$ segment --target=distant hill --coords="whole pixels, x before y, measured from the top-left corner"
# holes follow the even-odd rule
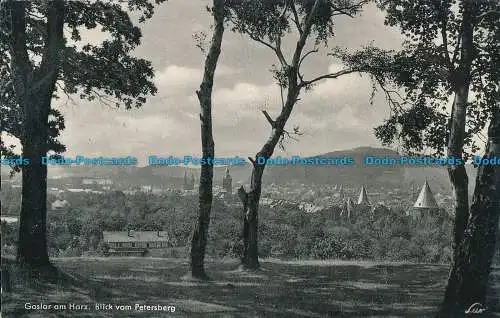
[[[389,156],[393,157],[399,155],[395,151],[383,148],[360,147],[354,149],[331,152],[307,158],[330,158],[353,157],[355,164],[350,166],[342,165],[337,166],[333,165],[297,165],[275,166],[266,168],[268,174],[265,174],[266,182],[273,182],[277,183],[291,181],[296,181],[306,184],[341,184],[350,185],[388,183],[399,183],[403,181],[404,177],[404,169],[398,166],[392,167],[387,166],[377,167],[366,167],[363,162],[363,158],[368,155],[379,156]]]
[[[313,165],[297,165],[267,166],[264,175],[263,184],[296,182],[306,184],[341,184],[356,186],[363,184],[370,186],[384,185],[388,186],[414,183],[421,184],[426,180],[430,181],[433,186],[445,191],[451,191],[446,168],[438,167],[371,166],[365,166],[363,160],[364,156],[391,157],[400,156],[396,151],[384,148],[364,147],[354,148],[354,149],[330,152],[309,157],[307,158],[328,158],[348,156],[354,158],[355,164],[351,166]],[[168,186],[182,186],[185,170],[190,177],[192,173],[198,181],[200,171],[199,167],[167,166],[148,166],[144,167],[122,166],[78,166],[74,167],[49,167],[49,178],[92,178],[99,177],[112,179],[115,183],[127,186],[143,185]],[[230,172],[234,183],[248,184],[251,173],[251,163],[239,166],[230,166]],[[218,166],[214,168],[214,184],[220,185],[225,172],[226,167]],[[472,191],[475,181],[476,170],[471,166],[466,166],[469,173],[470,187]]]

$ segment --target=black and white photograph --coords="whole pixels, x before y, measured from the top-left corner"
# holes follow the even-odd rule
[[[358,317],[500,318],[500,0],[0,0],[1,317]]]

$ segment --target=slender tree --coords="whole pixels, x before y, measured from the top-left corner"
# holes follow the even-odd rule
[[[41,158],[47,156],[49,150],[62,151],[62,144],[55,148],[51,141],[55,141],[62,127],[63,119],[61,114],[52,108],[53,99],[59,94],[75,95],[88,100],[98,99],[107,104],[119,106],[124,104],[126,108],[139,107],[145,102],[145,96],[156,93],[156,88],[150,80],[154,74],[150,62],[131,56],[132,50],[140,44],[141,33],[139,28],[132,22],[127,11],[141,11],[140,22],[152,17],[154,4],[147,0],[120,2],[98,1],[91,2],[58,0],[44,1],[20,1],[8,0],[2,2],[0,14],[0,44],[2,48],[0,71],[2,75],[0,81],[2,115],[9,115],[2,119],[2,131],[19,138],[22,146],[22,157],[30,160],[31,164],[22,166],[22,198],[17,256],[17,262],[41,267],[49,264],[46,236],[47,166],[43,164]],[[82,43],[81,29],[100,28],[111,37],[98,45]],[[2,150],[13,151],[2,143]],[[165,0],[155,0],[159,3]]]
[[[224,30],[225,8],[225,0],[213,0],[213,8],[211,9],[214,20],[214,29],[211,43],[206,58],[203,79],[199,90],[196,91],[199,101],[201,110],[200,114],[201,130],[202,152],[202,160],[207,162],[214,158],[214,143],[212,131],[212,94],[214,82],[214,77],[220,53]],[[199,213],[196,225],[193,234],[191,244],[191,273],[194,278],[203,279],[209,278],[205,273],[204,262],[212,204],[213,194],[213,164],[202,164],[201,169],[199,188]]]
[[[481,140],[486,144],[485,158],[498,156],[498,128],[497,91],[500,80],[500,27],[498,20],[500,9],[497,1],[450,0],[432,1],[397,1],[379,1],[380,6],[386,13],[386,24],[400,27],[405,38],[404,49],[393,56],[393,64],[389,70],[391,81],[404,90],[403,97],[398,98],[397,93],[385,90],[392,107],[392,116],[381,126],[376,129],[376,136],[387,144],[400,141],[405,149],[419,153],[425,148],[433,150],[435,155],[446,155],[466,162],[479,148]],[[440,313],[440,317],[460,317],[471,304],[484,302],[490,266],[493,255],[499,215],[498,201],[500,197],[497,186],[498,166],[481,166],[478,171],[472,205],[469,207],[468,178],[464,164],[448,165],[448,173],[452,185],[455,202],[454,207],[455,220],[453,232],[453,263]],[[485,141],[482,132],[489,121],[490,127]],[[386,79],[375,76],[380,83]],[[451,111],[446,107],[451,100]]]
[[[277,145],[282,145],[283,140],[298,132],[296,128],[290,132],[286,130],[286,124],[297,102],[302,91],[310,89],[321,80],[338,78],[344,75],[360,71],[356,68],[347,68],[337,72],[325,74],[312,79],[305,79],[301,69],[301,65],[307,57],[319,51],[319,46],[326,45],[328,41],[333,35],[333,21],[337,16],[342,15],[353,17],[360,11],[362,6],[366,1],[305,0],[295,1],[291,0],[281,1],[273,0],[267,1],[235,0],[230,3],[231,12],[230,19],[233,26],[233,31],[244,34],[253,40],[263,45],[274,53],[278,61],[278,65],[273,69],[274,76],[281,90],[282,102],[280,113],[274,118],[264,109],[263,114],[271,127],[271,134],[254,158],[249,158],[253,165],[250,188],[247,192],[243,187],[238,192],[245,208],[244,217],[244,255],[242,261],[244,267],[251,270],[259,268],[258,253],[258,211],[265,161],[272,156]],[[296,46],[290,57],[285,56],[281,46],[282,39],[287,35],[295,34],[297,38]],[[314,47],[310,50],[306,47],[309,41],[313,43]]]

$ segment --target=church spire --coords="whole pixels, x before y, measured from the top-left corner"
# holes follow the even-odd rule
[[[428,180],[426,180],[415,203],[413,207],[415,208],[426,209],[435,209],[439,208],[432,192],[427,181]]]
[[[369,201],[365,186],[363,185],[360,192],[357,203],[357,205],[364,205],[369,206],[371,205]]]

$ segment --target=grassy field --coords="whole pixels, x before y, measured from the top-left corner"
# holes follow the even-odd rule
[[[199,282],[184,278],[188,268],[187,260],[147,258],[53,258],[53,263],[67,276],[61,281],[27,277],[26,273],[11,273],[12,292],[2,294],[2,307],[3,317],[167,317],[171,316],[192,317],[432,317],[441,298],[449,266],[443,265],[330,261],[302,261],[288,262],[269,260],[262,260],[262,270],[256,274],[238,270],[237,261],[208,261],[207,270],[212,279],[210,282]],[[135,311],[135,304],[150,305],[175,306],[175,312]],[[66,305],[66,309],[52,310],[25,309],[26,303],[35,304]],[[497,304],[493,300],[488,306],[488,315],[474,315],[484,317],[500,317]],[[493,279],[495,298],[500,294],[500,269],[496,267]],[[133,308],[95,310],[96,304],[107,304],[112,306],[129,305]],[[83,308],[69,308],[69,304],[89,306],[87,310]]]

